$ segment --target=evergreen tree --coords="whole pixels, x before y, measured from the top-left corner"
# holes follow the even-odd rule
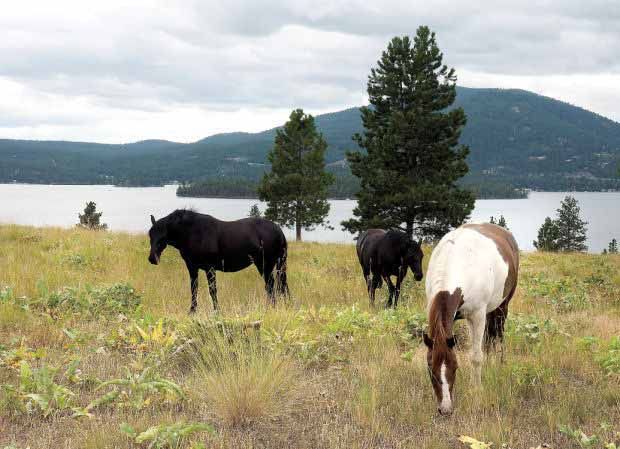
[[[318,225],[328,226],[326,219],[330,206],[327,200],[328,187],[335,181],[333,175],[325,171],[325,155],[327,144],[322,135],[317,131],[313,117],[304,113],[300,108],[292,112],[288,121],[282,129],[277,130],[274,147],[267,156],[271,166],[271,172],[264,175],[258,189],[259,198],[268,203],[264,216],[284,226],[296,228],[296,239],[301,240],[301,229],[311,230]]]
[[[608,250],[607,250],[609,254],[617,254],[618,252],[618,244],[616,239],[614,237],[610,242],[608,246]]]
[[[353,233],[372,227],[401,227],[411,236],[414,232],[421,237],[439,238],[451,228],[459,225],[469,216],[474,204],[474,194],[457,186],[456,182],[468,172],[466,157],[469,152],[468,147],[458,144],[460,133],[466,122],[466,117],[462,108],[450,108],[456,97],[456,72],[442,63],[443,57],[436,43],[435,36],[427,26],[418,27],[413,43],[408,36],[393,38],[377,63],[377,67],[371,69],[367,84],[370,106],[361,108],[361,116],[364,128],[364,135],[355,134],[354,139],[366,152],[348,152],[347,157],[353,174],[360,178],[361,187],[357,196],[358,204],[354,211],[355,218],[342,222],[343,228]]]
[[[509,229],[507,225],[507,223],[504,216],[500,214],[500,218],[496,221],[495,217],[493,216],[490,217],[490,222],[491,224],[495,224],[504,228],[508,230]]]
[[[83,214],[78,214],[79,220],[78,227],[94,230],[103,230],[107,229],[107,224],[99,222],[103,213],[96,211],[96,203],[92,201],[86,203],[86,206]]]
[[[547,216],[538,233],[538,240],[534,242],[534,246],[539,250],[548,251],[563,251],[567,252],[587,250],[586,241],[587,222],[580,219],[580,209],[575,198],[571,196],[567,196],[561,203],[560,207],[557,211],[557,218],[553,220]]]
[[[580,209],[577,200],[571,196],[567,196],[561,203],[560,209],[557,209],[558,214],[556,222],[558,227],[558,244],[560,251],[572,252],[585,251],[587,250],[586,240],[587,222],[580,218]]]
[[[533,243],[536,249],[540,251],[546,251],[555,252],[559,250],[558,240],[559,238],[559,230],[556,221],[551,219],[550,217],[546,217],[545,221],[541,227],[538,232],[538,239],[535,241]]]
[[[250,209],[248,216],[251,217],[256,218],[260,218],[263,216],[262,215],[259,208],[257,204],[253,204]]]

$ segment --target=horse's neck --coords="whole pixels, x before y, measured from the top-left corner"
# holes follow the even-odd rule
[[[452,328],[455,316],[459,308],[463,303],[463,297],[459,288],[455,292],[451,294],[445,291],[440,292],[435,296],[431,305],[429,316],[429,329],[432,338],[440,337],[447,338],[452,335]]]

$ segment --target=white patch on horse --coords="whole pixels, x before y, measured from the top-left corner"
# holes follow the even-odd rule
[[[471,313],[482,308],[488,313],[498,307],[504,299],[503,294],[505,281],[508,274],[508,265],[499,252],[498,248],[493,240],[473,230],[465,228],[459,228],[445,235],[432,253],[427,272],[426,281],[427,305],[430,309],[431,302],[435,295],[441,291],[452,293],[459,287],[462,291],[464,303],[460,310],[467,316]]]
[[[451,401],[449,385],[446,376],[446,366],[445,362],[441,364],[440,376],[442,391],[442,398],[440,408],[443,411],[447,411],[451,410],[452,406],[452,401]]]

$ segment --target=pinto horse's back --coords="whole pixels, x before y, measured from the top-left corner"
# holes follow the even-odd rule
[[[503,228],[492,224],[468,224],[446,234],[433,251],[427,272],[426,285],[427,301],[431,302],[436,295],[443,291],[451,293],[458,289],[462,291],[464,302],[460,312],[465,316],[483,307],[488,313],[500,306],[514,291],[517,281],[519,257],[517,244],[511,233]]]

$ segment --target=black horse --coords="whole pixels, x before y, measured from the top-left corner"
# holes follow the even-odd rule
[[[421,281],[423,277],[422,264],[423,253],[419,244],[408,237],[405,233],[395,230],[370,229],[361,233],[358,239],[356,248],[359,261],[361,265],[366,283],[371,304],[374,305],[375,299],[375,289],[382,287],[382,278],[387,283],[389,290],[389,298],[386,307],[397,306],[402,281],[409,267],[413,273],[416,281]],[[391,276],[396,276],[396,285],[392,284]]]
[[[206,273],[214,309],[218,309],[216,282],[216,270],[227,272],[236,272],[254,264],[265,281],[265,288],[271,300],[275,305],[274,284],[279,294],[289,294],[286,275],[287,241],[280,227],[268,220],[259,218],[247,218],[229,222],[219,220],[209,215],[202,214],[189,210],[177,210],[157,221],[151,214],[152,227],[149,231],[151,249],[148,261],[156,266],[167,244],[177,248],[186,264],[189,273],[192,299],[190,313],[194,313],[197,306],[198,271],[202,268]],[[277,273],[274,280],[274,267]]]

